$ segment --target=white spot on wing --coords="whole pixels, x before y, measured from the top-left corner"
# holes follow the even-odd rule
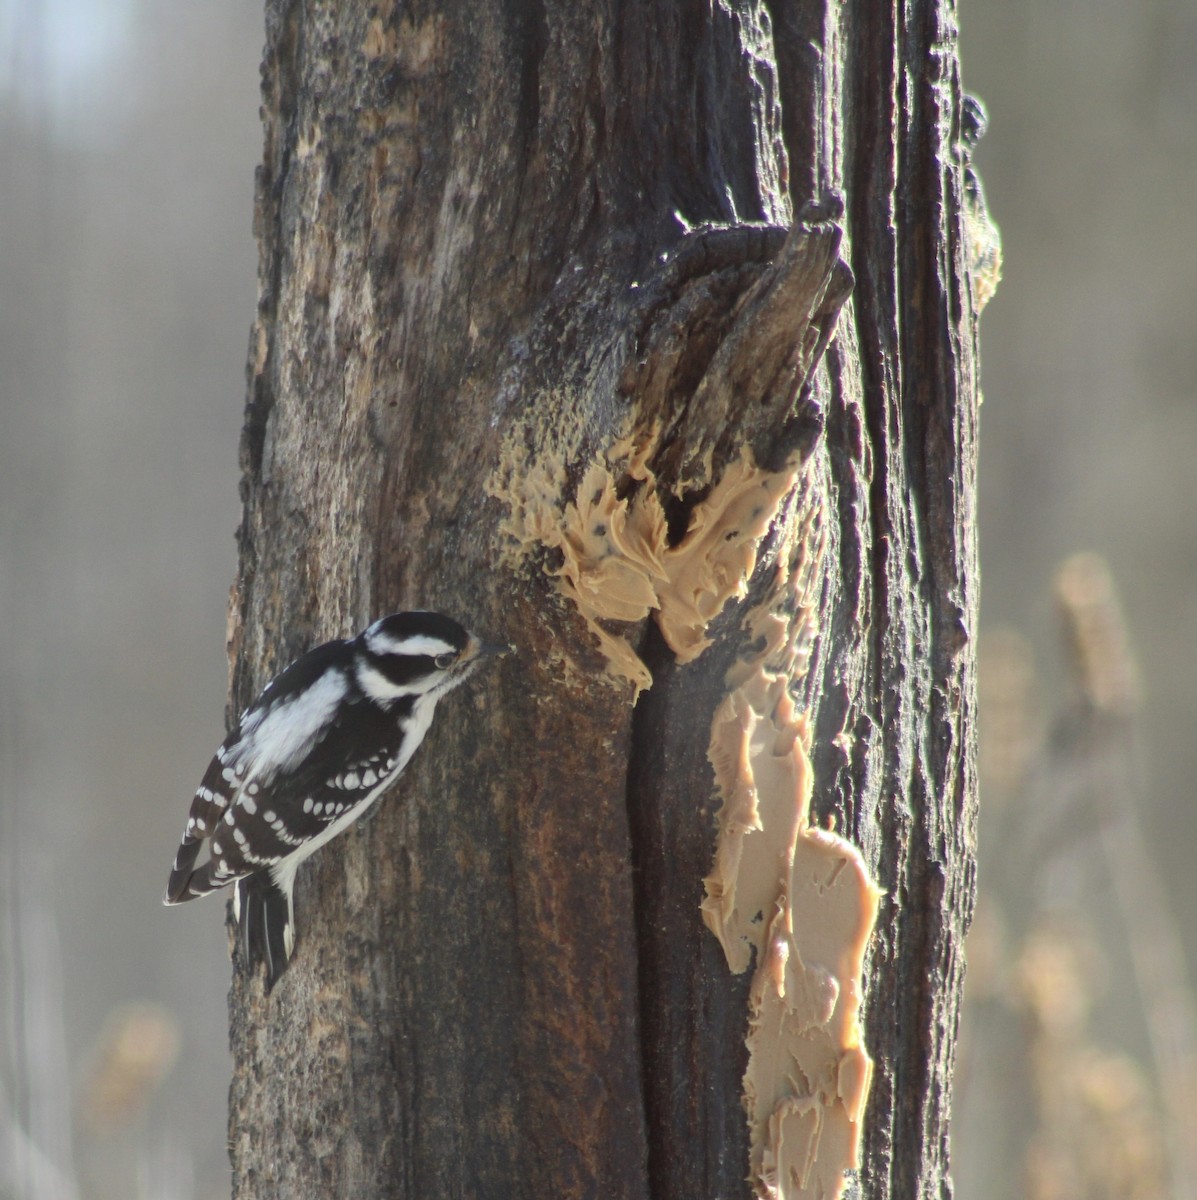
[[[295,846],[301,846],[307,839],[293,834],[285,828],[282,821],[278,820],[273,827],[277,835],[279,840],[288,845]]]

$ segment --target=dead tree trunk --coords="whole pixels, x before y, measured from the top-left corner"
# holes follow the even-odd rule
[[[860,1135],[860,1185],[870,1197],[948,1196],[947,1132],[962,940],[972,906],[975,353],[953,4],[934,0],[900,6],[764,3],[373,3],[268,0],[263,112],[266,144],[255,203],[262,294],[251,347],[240,571],[230,615],[234,705],[309,645],[402,607],[437,608],[519,648],[519,656],[443,705],[425,745],[376,818],[327,847],[299,874],[297,958],[270,996],[234,962],[230,1139],[237,1197],[620,1197],[662,1200],[832,1193]],[[865,964],[862,1018],[874,1079],[857,1039],[855,969],[873,901],[855,845],[884,893]]]

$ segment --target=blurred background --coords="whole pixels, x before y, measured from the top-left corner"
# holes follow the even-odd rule
[[[168,910],[158,904],[190,794],[223,727],[225,602],[236,566],[237,454],[257,263],[251,228],[262,16],[258,0],[5,0],[0,7],[0,1021],[0,1199],[200,1198],[226,1196],[227,950],[219,900]],[[987,1200],[1185,1197],[1196,1181],[1191,963],[1197,962],[1194,683],[1197,673],[1197,524],[1190,465],[1197,447],[1194,194],[1197,178],[1197,7],[1177,1],[964,0],[960,10],[965,84],[988,104],[992,127],[975,155],[1004,241],[1004,279],[982,322],[982,889],[970,958],[953,1149],[958,1196]]]
[[[0,0],[0,956],[0,1196],[5,1200],[186,1200],[229,1195],[226,1144],[228,954],[219,899],[168,910],[159,903],[192,790],[224,728],[226,603],[236,564],[238,453],[248,336],[256,300],[256,251],[251,230],[254,168],[261,156],[258,85],[263,15],[257,0]]]

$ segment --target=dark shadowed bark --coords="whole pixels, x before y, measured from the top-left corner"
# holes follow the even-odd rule
[[[744,620],[819,542],[807,598],[776,602],[782,622],[811,632],[791,689],[811,718],[812,818],[858,844],[885,894],[867,960],[863,1017],[875,1071],[864,1123],[860,1184],[868,1197],[948,1196],[948,1121],[963,938],[973,900],[976,347],[967,242],[954,5],[931,0],[901,6],[765,3],[370,3],[269,0],[263,92],[266,147],[255,203],[261,286],[243,444],[245,510],[230,625],[235,706],[308,646],[402,607],[438,608],[520,652],[443,703],[427,742],[376,817],[326,848],[299,873],[296,961],[270,996],[234,962],[230,1138],[236,1196],[741,1198],[752,1194],[742,1091],[751,971],[736,975],[700,916],[719,800],[707,747],[731,669],[755,652]],[[629,514],[661,511],[660,560],[691,553],[698,523],[738,464],[791,484],[751,542],[747,567],[687,650],[665,618],[673,576],[619,566],[654,598],[622,607],[592,585],[616,534],[585,514],[595,464]]]

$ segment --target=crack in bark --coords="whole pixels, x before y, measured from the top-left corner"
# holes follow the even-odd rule
[[[642,1103],[647,1134],[649,1195],[655,1199],[666,1196],[669,1181],[666,1164],[661,1161],[662,1132],[669,1124],[654,1082],[662,1076],[658,1065],[657,1020],[651,1004],[660,994],[660,981],[655,977],[660,965],[651,934],[652,915],[655,905],[650,876],[656,864],[646,861],[651,849],[658,849],[652,838],[652,819],[660,799],[651,794],[655,752],[660,751],[660,738],[652,728],[654,697],[667,687],[666,673],[675,659],[651,617],[636,651],[652,675],[656,685],[641,694],[633,710],[626,790],[633,890],[634,920],[637,938],[638,994]]]

